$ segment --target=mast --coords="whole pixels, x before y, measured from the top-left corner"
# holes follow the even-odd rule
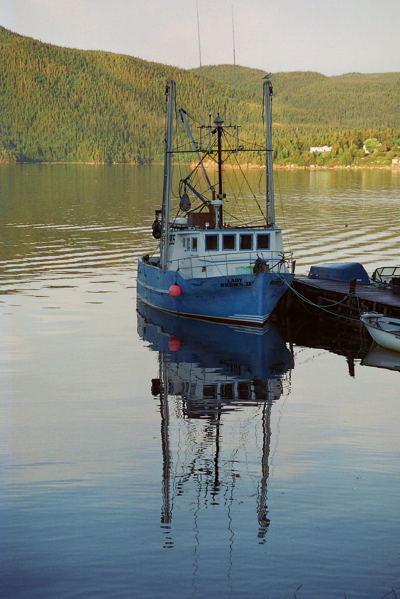
[[[271,80],[270,81],[271,74],[267,74],[263,80],[263,90],[266,133],[266,223],[268,227],[274,226],[275,222],[274,191],[273,177],[272,134],[272,113],[271,109],[273,90]]]
[[[222,139],[223,125],[224,121],[219,114],[218,114],[214,121],[216,128],[217,135],[218,175],[218,189],[217,200],[213,202],[216,212],[216,228],[220,228],[223,224],[222,219],[222,201],[224,197],[223,191],[222,170]]]
[[[216,501],[216,497],[218,494],[220,487],[219,469],[220,451],[220,437],[221,433],[220,429],[221,425],[221,406],[219,403],[218,408],[218,412],[216,426],[215,445],[214,468],[214,481],[213,485],[212,494],[214,501]]]
[[[268,397],[267,400],[263,407],[262,422],[263,439],[262,458],[261,464],[262,466],[262,474],[260,483],[257,509],[259,526],[258,537],[261,543],[265,543],[265,538],[270,521],[267,515],[268,511],[266,503],[267,497],[267,486],[269,475],[269,459],[271,440],[271,427],[270,423],[271,415],[271,402]]]
[[[160,254],[161,268],[166,270],[168,259],[169,235],[169,224],[170,202],[172,179],[172,152],[173,128],[173,119],[175,103],[175,82],[172,80],[168,80],[166,89],[167,101],[166,133],[165,144],[164,173],[163,195],[162,212],[162,227],[160,247]]]
[[[166,546],[169,547],[173,546],[173,542],[170,536],[170,526],[172,522],[172,513],[170,492],[171,458],[169,436],[169,417],[168,394],[168,377],[164,353],[160,353],[159,359],[160,379],[160,403],[161,425],[161,434],[163,463],[162,488],[163,502],[161,516],[161,526],[166,529]]]

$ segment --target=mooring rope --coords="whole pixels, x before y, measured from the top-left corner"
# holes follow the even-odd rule
[[[292,285],[287,282],[284,277],[280,277],[283,282],[288,288],[294,294],[305,303],[309,305],[322,310],[333,316],[350,320],[355,322],[360,323],[359,319],[337,313],[327,309],[336,306],[343,304],[346,300],[352,297],[357,297],[354,292],[349,292],[343,299],[336,302],[332,302],[331,304],[327,304],[323,306],[314,302],[303,295],[298,291],[292,287]]]

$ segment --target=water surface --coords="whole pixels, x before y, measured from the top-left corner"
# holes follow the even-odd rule
[[[399,456],[399,370],[363,365],[378,360],[362,339],[336,330],[321,338],[308,323],[292,323],[292,334],[279,322],[257,335],[215,325],[183,324],[177,319],[136,312],[135,257],[157,249],[149,229],[161,197],[162,169],[157,167],[103,167],[60,165],[15,165],[0,167],[0,324],[3,343],[0,352],[1,442],[3,495],[0,500],[2,573],[2,596],[19,598],[92,597],[186,598],[191,597],[315,598],[326,597],[379,598],[400,587]],[[400,173],[393,171],[359,171],[277,172],[277,218],[285,232],[286,247],[294,252],[299,272],[305,272],[311,263],[338,260],[361,260],[370,272],[377,266],[399,264]],[[262,202],[261,172],[248,172],[249,179]],[[397,365],[393,356],[386,356],[386,365]]]

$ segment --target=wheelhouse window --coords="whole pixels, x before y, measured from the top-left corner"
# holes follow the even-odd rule
[[[197,237],[192,237],[191,240],[191,250],[193,251],[197,251]]]
[[[208,251],[217,251],[218,249],[218,235],[206,235],[205,242],[205,249]]]
[[[215,385],[204,385],[203,390],[204,399],[216,399],[217,397],[217,389]]]
[[[250,383],[244,381],[240,381],[238,384],[238,393],[239,399],[245,400],[247,399],[251,399],[252,396]]]
[[[257,249],[269,249],[270,243],[270,238],[269,234],[258,234],[257,237]]]
[[[241,234],[240,237],[240,250],[252,250],[253,244],[253,236],[249,234]]]
[[[233,399],[234,395],[234,391],[233,384],[231,383],[226,383],[221,385],[221,398],[226,399]]]
[[[232,234],[225,234],[222,236],[223,250],[235,250],[235,238],[236,236]]]

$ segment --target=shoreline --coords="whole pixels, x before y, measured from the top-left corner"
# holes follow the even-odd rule
[[[286,164],[273,164],[273,170],[367,170],[381,170],[400,171],[400,164],[390,165],[373,164],[367,165],[336,165],[332,166],[324,165],[308,165]],[[76,165],[113,167],[114,166],[130,166],[141,167],[162,166],[163,162],[155,162],[142,164],[135,162],[111,163],[85,161],[87,162],[75,161],[22,161],[16,162],[0,160],[0,167],[3,165],[45,165],[49,166],[58,165]],[[224,170],[239,170],[240,168],[248,170],[265,170],[265,165],[250,163],[246,163],[239,165],[224,164]],[[207,164],[205,169],[212,170],[216,170],[214,164]],[[191,165],[191,163],[179,163],[182,164],[187,164]]]

